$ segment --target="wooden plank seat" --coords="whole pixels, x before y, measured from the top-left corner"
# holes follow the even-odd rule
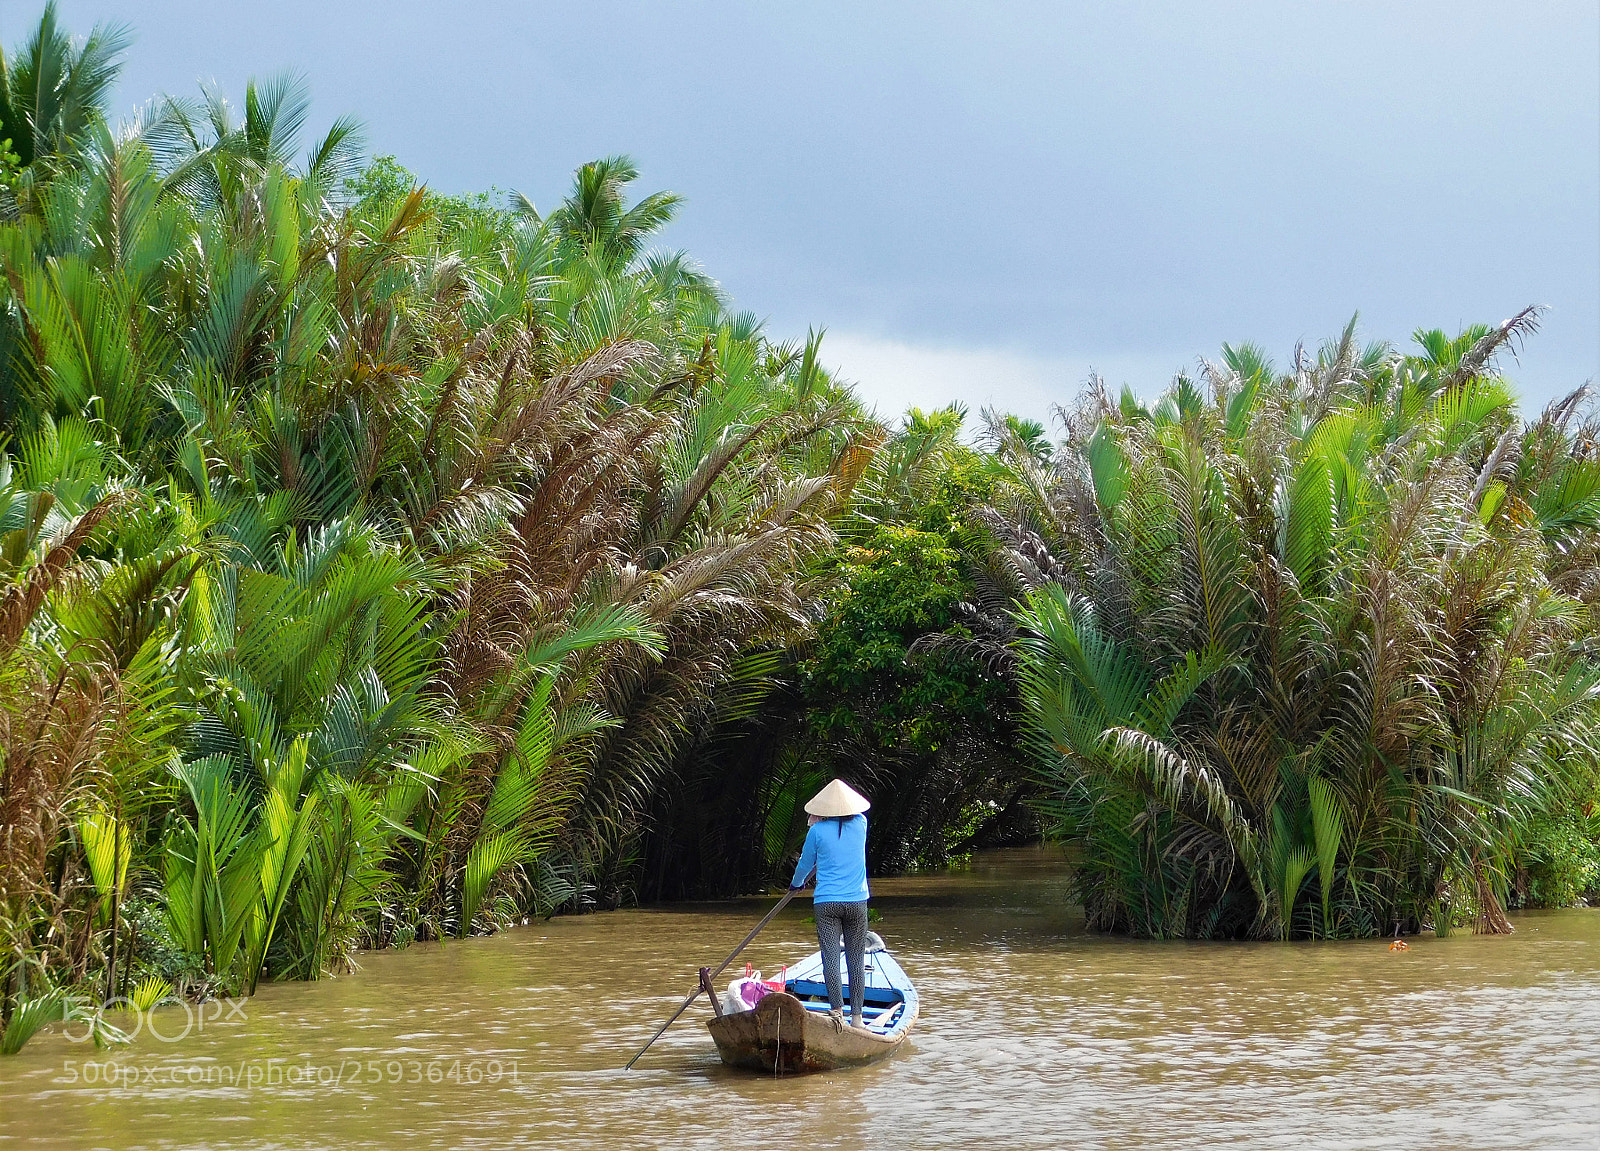
[[[891,988],[867,986],[864,990],[864,1004],[869,1007],[889,1007],[904,1001],[901,991]],[[804,1002],[808,997],[819,997],[826,1002],[828,989],[823,981],[793,980],[787,986],[788,992]],[[850,991],[847,983],[841,985],[845,1004],[850,1003]]]

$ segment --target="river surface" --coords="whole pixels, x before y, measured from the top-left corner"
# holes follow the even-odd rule
[[[324,983],[271,985],[237,1009],[208,1004],[205,1020],[168,1006],[151,1017],[168,1042],[142,1035],[130,1046],[104,1052],[47,1031],[16,1057],[0,1058],[0,1145],[9,1148],[718,1148],[1307,1148],[1600,1150],[1600,910],[1520,914],[1513,937],[1414,938],[1405,953],[1380,942],[1317,944],[1154,944],[1088,935],[1068,902],[1063,864],[1043,851],[988,855],[967,870],[874,883],[879,930],[919,986],[924,1012],[911,1040],[892,1061],[847,1073],[779,1079],[724,1070],[695,1007],[628,1073],[620,1067],[688,992],[698,965],[719,962],[771,901],[619,912],[555,920],[490,937],[363,956],[361,972]],[[746,954],[769,971],[815,947],[805,907],[791,907]]]

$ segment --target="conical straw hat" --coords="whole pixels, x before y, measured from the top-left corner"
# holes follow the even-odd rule
[[[832,818],[854,816],[870,809],[870,802],[842,780],[834,779],[808,802],[804,809],[808,814],[822,818]]]

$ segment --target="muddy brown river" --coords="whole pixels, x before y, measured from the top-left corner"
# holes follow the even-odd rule
[[[1409,952],[1390,952],[1386,942],[1311,944],[1157,944],[1088,935],[1067,900],[1064,866],[1045,851],[985,856],[967,870],[874,883],[879,930],[919,986],[924,1012],[911,1040],[891,1062],[850,1072],[784,1080],[724,1070],[695,1008],[629,1073],[620,1067],[687,993],[698,965],[719,962],[770,900],[570,917],[477,939],[364,956],[361,972],[325,983],[272,985],[239,1007],[159,1008],[133,1045],[101,1052],[55,1029],[0,1063],[0,1146],[22,1148],[718,1148],[1147,1148],[1600,1149],[1600,910],[1520,914],[1514,937],[1413,938]],[[769,970],[815,947],[805,907],[791,907],[746,954]]]

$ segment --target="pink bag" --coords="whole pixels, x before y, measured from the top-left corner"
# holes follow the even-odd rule
[[[741,979],[736,982],[733,990],[746,1009],[754,1008],[764,996],[772,993],[772,988],[766,983],[752,979]]]

